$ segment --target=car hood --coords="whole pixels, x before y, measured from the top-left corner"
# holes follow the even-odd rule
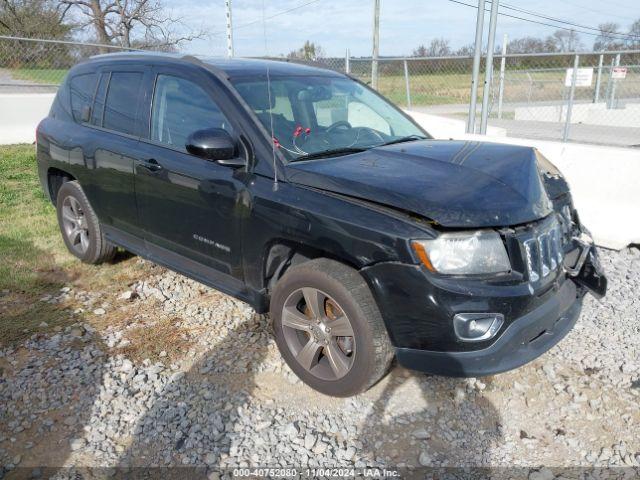
[[[466,141],[425,140],[374,148],[361,153],[331,158],[292,162],[287,167],[287,175],[291,182],[389,206],[429,218],[446,227],[495,227],[527,223],[547,216],[553,208],[538,166],[536,150],[529,147]]]

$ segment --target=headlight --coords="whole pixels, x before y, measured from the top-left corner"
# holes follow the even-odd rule
[[[417,240],[412,242],[413,248],[421,262],[431,271],[446,274],[488,274],[506,272],[510,271],[511,267],[505,247],[498,233],[492,230],[481,230],[473,232],[445,233],[432,240]]]

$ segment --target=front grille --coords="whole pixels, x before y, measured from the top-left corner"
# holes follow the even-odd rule
[[[563,248],[563,236],[560,224],[554,216],[550,221],[544,222],[541,226],[532,228],[520,240],[524,250],[525,263],[530,281],[535,282],[545,278],[555,271],[562,264],[564,255]]]

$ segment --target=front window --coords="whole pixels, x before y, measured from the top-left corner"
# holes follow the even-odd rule
[[[237,79],[233,83],[238,92],[253,111],[268,132],[273,132],[273,141],[290,161],[316,157],[337,155],[361,151],[385,144],[430,137],[387,101],[367,88],[346,77],[308,76],[272,76],[268,82],[266,77],[258,79],[254,77]]]
[[[198,85],[188,80],[170,75],[160,74],[157,78],[154,94],[151,118],[151,140],[165,144],[186,152],[186,144],[188,136],[198,130],[212,128],[220,128],[232,133],[230,125],[213,99]]]

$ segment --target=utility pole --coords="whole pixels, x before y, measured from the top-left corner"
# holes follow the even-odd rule
[[[500,68],[499,87],[498,110],[498,118],[502,119],[503,100],[504,92],[505,75],[506,63],[506,59],[508,39],[508,35],[506,33],[503,35],[501,65]]]
[[[379,44],[379,31],[380,9],[380,0],[374,0],[373,27],[373,40],[372,63],[371,85],[373,89],[377,89],[378,85],[378,66]]]
[[[489,99],[491,92],[491,87],[493,72],[493,53],[495,46],[495,38],[497,18],[498,12],[499,0],[492,0],[488,38],[486,62],[485,67],[485,79],[483,91],[482,112],[480,130],[480,134],[486,134],[487,124],[489,109]]]
[[[232,9],[231,0],[225,0],[226,12],[226,20],[227,42],[227,57],[231,59],[234,55],[233,37],[232,22]]]
[[[471,85],[470,102],[466,133],[475,133],[475,120],[477,97],[477,93],[481,56],[484,19],[485,5],[485,0],[478,0],[478,9],[476,26],[475,43]]]

